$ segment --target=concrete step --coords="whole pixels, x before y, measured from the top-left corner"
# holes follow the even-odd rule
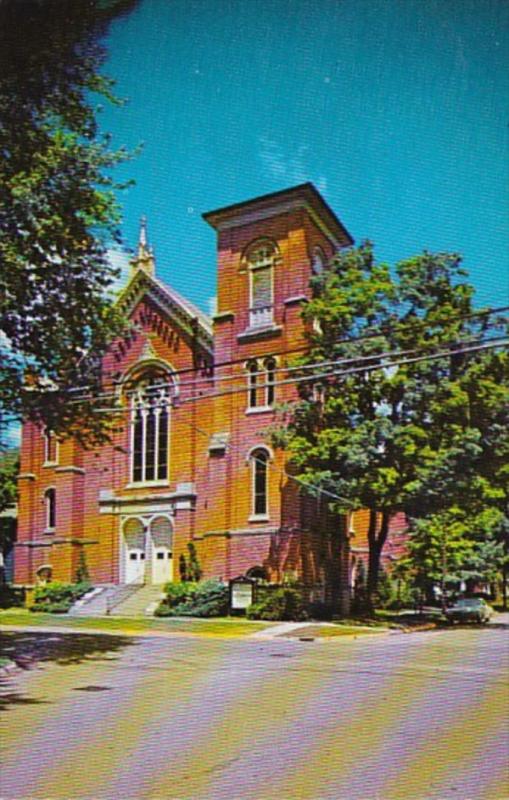
[[[67,615],[74,617],[104,616],[110,614],[115,608],[140,590],[144,588],[143,585],[107,585],[97,586],[77,601],[73,605]]]
[[[111,616],[125,616],[140,617],[153,615],[155,609],[163,596],[163,587],[159,585],[145,585],[139,587],[137,591],[116,604],[110,612]]]

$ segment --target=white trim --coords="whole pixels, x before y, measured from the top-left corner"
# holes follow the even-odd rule
[[[125,488],[141,489],[145,488],[156,487],[168,487],[170,484],[169,480],[166,479],[162,480],[155,480],[135,482],[131,482],[127,484]]]
[[[270,520],[270,515],[268,514],[253,514],[248,517],[248,522],[266,522]]]
[[[250,407],[245,410],[246,415],[247,414],[257,414],[261,413],[274,412],[274,409],[275,410],[273,406],[257,406],[255,407]]]

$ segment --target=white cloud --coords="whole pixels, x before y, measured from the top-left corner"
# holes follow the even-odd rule
[[[132,256],[126,251],[119,248],[110,248],[108,251],[108,259],[111,265],[116,269],[120,270],[120,276],[113,282],[109,288],[112,292],[116,293],[124,287],[129,279],[130,267],[129,263]]]
[[[212,317],[217,314],[217,304],[218,300],[217,296],[211,296],[213,297],[209,297],[207,302],[208,314]]]
[[[301,145],[287,157],[284,153],[282,147],[277,141],[262,135],[259,139],[260,149],[259,156],[264,170],[267,175],[278,180],[282,183],[290,184],[301,183],[314,180],[319,190],[325,192],[327,188],[327,181],[324,176],[320,176],[315,180],[307,158],[309,148],[306,144]]]

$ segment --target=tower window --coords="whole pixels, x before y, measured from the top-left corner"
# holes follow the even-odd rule
[[[276,366],[276,362],[274,358],[271,357],[264,360],[265,375],[265,390],[266,406],[272,406],[275,399],[275,388]]]
[[[248,408],[254,408],[258,405],[257,390],[258,368],[257,361],[252,361],[247,365],[248,375],[248,385],[249,389],[248,394]]]
[[[138,384],[131,401],[132,446],[131,471],[131,479],[133,483],[139,483],[155,481],[166,481],[168,477],[169,406],[171,393],[167,375],[159,373],[146,376]]]
[[[261,327],[272,324],[273,318],[273,273],[276,250],[275,246],[269,242],[263,242],[253,246],[249,252],[247,258],[250,280],[250,310],[249,321],[250,327]]]
[[[252,483],[252,506],[254,516],[266,516],[268,513],[268,469],[269,453],[264,448],[257,448],[251,455]]]

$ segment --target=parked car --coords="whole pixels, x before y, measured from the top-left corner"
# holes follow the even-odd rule
[[[493,611],[483,598],[467,598],[459,600],[452,606],[446,609],[445,614],[448,621],[452,624],[455,622],[475,622],[479,624],[484,624],[488,622],[492,615]]]

